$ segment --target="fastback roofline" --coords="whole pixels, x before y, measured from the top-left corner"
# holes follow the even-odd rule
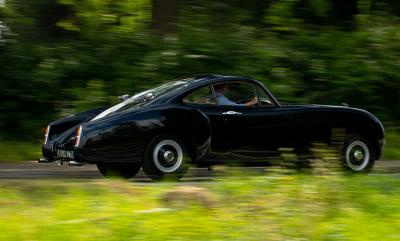
[[[165,96],[164,100],[161,100],[162,102],[167,103],[172,103],[176,101],[183,95],[188,92],[206,85],[218,83],[223,82],[237,82],[244,81],[254,83],[262,87],[275,103],[277,107],[281,107],[281,105],[275,97],[269,90],[269,89],[264,86],[264,84],[257,80],[251,78],[238,76],[227,76],[215,74],[205,74],[203,75],[199,75],[192,77],[194,79],[188,83],[192,86],[180,93],[172,95],[169,95]]]

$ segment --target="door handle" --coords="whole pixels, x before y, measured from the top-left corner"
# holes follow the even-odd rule
[[[241,112],[231,111],[228,111],[226,112],[221,113],[224,115],[238,115],[243,114]]]

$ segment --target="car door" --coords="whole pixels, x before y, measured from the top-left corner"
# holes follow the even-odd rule
[[[184,104],[193,108],[199,109],[206,114],[210,121],[211,129],[211,151],[218,153],[224,153],[230,150],[229,149],[225,140],[224,119],[221,110],[216,103],[214,94],[212,90],[211,85],[207,85],[194,90],[186,96],[183,99]]]
[[[251,82],[246,82],[227,83],[229,87],[223,95],[228,101],[217,98],[223,121],[224,141],[226,146],[232,153],[247,156],[261,157],[266,156],[276,156],[280,154],[279,149],[285,147],[291,147],[294,145],[292,135],[292,128],[291,119],[288,111],[276,104],[264,89],[260,86]],[[217,97],[221,94],[219,92],[219,87],[215,85],[214,87]]]

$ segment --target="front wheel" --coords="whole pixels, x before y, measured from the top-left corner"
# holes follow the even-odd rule
[[[105,177],[118,177],[127,179],[132,178],[138,173],[141,167],[141,163],[96,163],[97,167],[100,173]]]
[[[342,153],[344,161],[344,166],[349,170],[355,172],[364,173],[370,171],[374,165],[375,161],[375,152],[370,141],[366,138],[358,135],[353,135],[346,139],[343,148],[343,153]]]
[[[156,137],[150,142],[145,152],[143,165],[143,169],[146,174],[151,178],[155,180],[159,180],[165,177],[170,177],[174,179],[180,178],[185,174],[188,169],[188,158],[189,158],[184,145],[182,141],[178,138],[172,135],[164,134]]]

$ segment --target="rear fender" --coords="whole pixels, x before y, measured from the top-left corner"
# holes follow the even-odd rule
[[[129,161],[138,162],[143,160],[144,153],[150,141],[156,136],[163,133],[169,133],[177,136],[181,138],[188,150],[191,157],[194,162],[204,157],[208,150],[210,142],[210,123],[208,117],[199,110],[172,105],[160,108],[148,109],[142,111],[119,113],[109,117],[86,123],[82,125],[82,135],[80,141],[79,147],[75,148],[76,157],[81,161],[92,162],[106,161],[121,162]]]
[[[81,124],[89,121],[97,115],[106,109],[108,107],[100,107],[79,113],[75,115],[64,118],[50,123],[49,126],[49,130],[46,143],[42,147],[42,156],[50,160],[55,159],[55,154],[57,149],[69,150],[73,150],[74,146],[74,139],[77,129]]]
[[[52,136],[60,134],[67,131],[68,130],[77,126],[82,123],[88,122],[89,121],[97,115],[107,109],[107,107],[100,107],[98,108],[92,109],[87,111],[76,114],[72,116],[66,117],[62,119],[53,122],[49,124],[50,129],[48,138],[51,138]]]
[[[211,136],[211,131],[210,120],[204,113],[197,109],[183,108],[178,108],[176,109],[171,109],[166,113],[164,114],[165,118],[163,132],[166,132],[174,134],[182,138],[184,142],[193,161],[197,162],[204,158],[208,151],[210,146]]]

